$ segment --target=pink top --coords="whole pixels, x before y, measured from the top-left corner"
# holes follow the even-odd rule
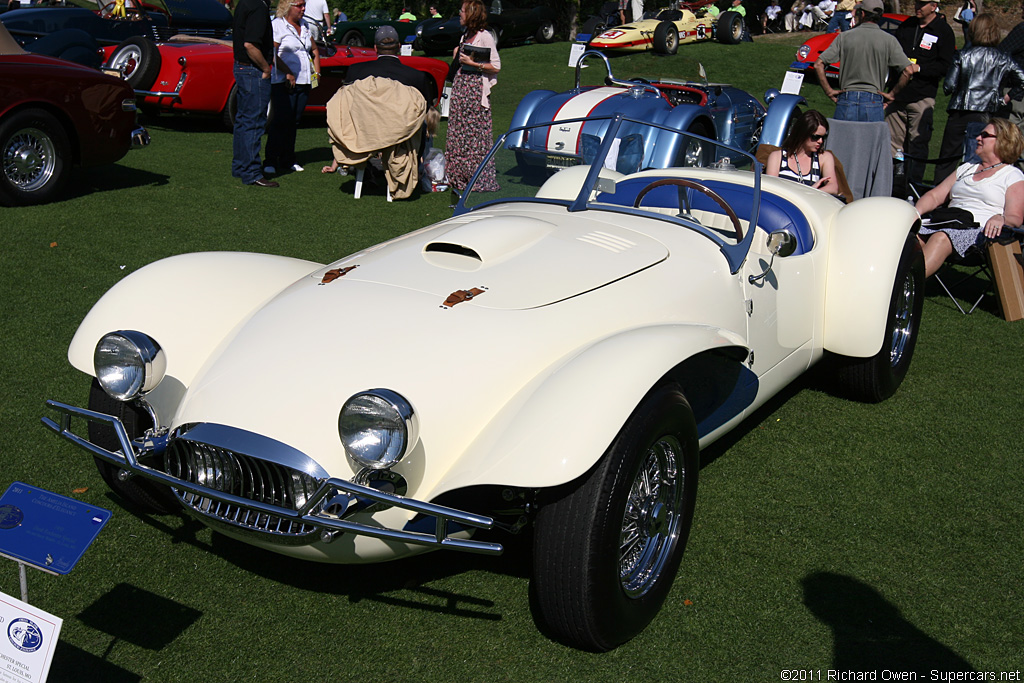
[[[495,40],[493,34],[489,31],[483,30],[477,32],[472,39],[468,41],[468,44],[480,47],[485,47],[490,49],[490,63],[496,70],[500,70],[501,64]],[[496,74],[484,73],[482,76],[482,90],[481,105],[486,108],[490,109],[489,97],[491,89],[496,83]],[[462,42],[467,42],[464,37]]]

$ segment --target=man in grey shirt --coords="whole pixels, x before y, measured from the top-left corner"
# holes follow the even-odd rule
[[[884,32],[878,25],[883,13],[882,0],[863,0],[855,9],[857,24],[854,29],[839,34],[826,51],[819,56],[814,65],[819,81],[826,95],[836,103],[835,120],[884,122],[884,103],[891,100],[919,68],[908,59],[896,38]],[[840,90],[834,90],[828,82],[825,72],[826,65],[840,61]],[[902,70],[901,78],[890,94],[883,93],[890,67]]]

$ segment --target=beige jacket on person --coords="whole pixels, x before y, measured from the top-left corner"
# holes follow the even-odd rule
[[[387,78],[367,77],[339,89],[327,104],[327,124],[335,160],[340,164],[351,166],[362,164],[379,152],[381,156],[392,198],[405,199],[411,195],[418,181],[418,152],[427,108],[422,95],[417,89]]]

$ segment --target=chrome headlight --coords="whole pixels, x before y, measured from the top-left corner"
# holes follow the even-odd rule
[[[798,61],[804,61],[810,55],[811,49],[808,44],[801,45],[796,54]]]
[[[159,345],[145,334],[135,331],[118,331],[104,335],[97,344],[94,354],[94,367],[99,384],[109,396],[120,401],[129,401],[155,388],[163,378],[166,370],[166,357]]]
[[[347,455],[351,462],[358,467],[379,470],[394,466],[412,449],[418,437],[417,419],[411,404],[398,394],[387,389],[374,389],[357,394],[346,401],[339,416],[339,433]]]

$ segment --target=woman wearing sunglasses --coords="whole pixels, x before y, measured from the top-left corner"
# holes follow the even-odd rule
[[[1024,219],[1024,174],[1013,165],[1024,149],[1024,136],[1016,126],[1005,119],[995,117],[976,138],[976,153],[982,162],[962,164],[938,185],[920,198],[915,206],[922,217],[949,202],[949,207],[969,212],[978,226],[974,228],[965,228],[959,223],[920,228],[919,238],[923,243],[926,277],[934,274],[954,250],[962,257],[969,247],[987,238],[997,237],[1004,225],[1018,228]]]
[[[833,154],[823,149],[828,135],[828,120],[817,110],[809,110],[797,118],[779,150],[773,151],[767,159],[766,174],[796,181],[834,195],[838,194],[839,186],[835,177],[835,166]]]

